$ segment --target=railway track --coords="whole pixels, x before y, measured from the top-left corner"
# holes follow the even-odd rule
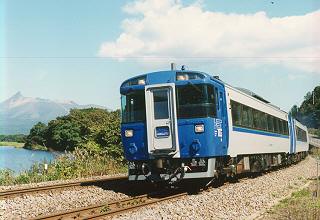
[[[29,188],[16,189],[14,190],[0,191],[0,199],[6,199],[6,198],[19,196],[24,194],[41,192],[46,191],[52,190],[61,189],[78,186],[85,186],[92,185],[105,182],[121,180],[125,180],[129,177],[125,176],[120,176],[122,177],[112,177],[101,179],[89,180],[72,182],[68,183],[63,183],[46,186],[42,186]]]
[[[187,192],[159,192],[161,193],[146,194],[138,196],[120,200],[86,207],[75,209],[69,211],[51,214],[52,215],[48,215],[38,216],[32,220],[53,220],[76,219],[100,219],[103,217],[111,216],[117,214],[125,212],[162,201],[176,199],[187,195]]]

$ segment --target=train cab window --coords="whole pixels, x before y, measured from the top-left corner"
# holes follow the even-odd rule
[[[126,95],[122,95],[121,98],[121,107],[122,123],[128,123],[145,121],[146,117],[145,106],[145,97],[144,90],[140,90],[142,91],[135,91],[130,93]]]
[[[216,117],[216,104],[217,102],[216,97],[216,93],[213,86],[205,84],[187,84],[189,85],[180,86],[176,87],[177,105],[177,114],[178,118],[197,118],[212,117]]]

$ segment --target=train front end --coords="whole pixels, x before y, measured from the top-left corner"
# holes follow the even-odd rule
[[[226,154],[226,141],[223,137],[223,132],[227,132],[223,122],[223,106],[222,99],[219,99],[219,95],[225,95],[222,83],[206,74],[197,72],[172,70],[168,71],[155,72],[129,79],[122,84],[120,89],[121,95],[122,122],[121,127],[122,140],[125,156],[128,161],[129,180],[148,180],[156,182],[161,181],[173,183],[182,179],[197,178],[212,178],[215,174],[216,158]]]

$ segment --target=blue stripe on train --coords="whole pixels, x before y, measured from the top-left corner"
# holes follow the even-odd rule
[[[264,131],[257,130],[246,128],[241,127],[233,126],[233,131],[249,133],[261,135],[271,136],[276,137],[285,138],[289,138],[289,136],[285,135],[277,134]]]

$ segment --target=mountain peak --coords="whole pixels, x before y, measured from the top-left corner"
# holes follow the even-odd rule
[[[24,97],[21,92],[22,91],[19,91],[16,93],[10,98],[8,99],[18,99]]]
[[[70,109],[81,109],[85,108],[96,107],[106,109],[106,108],[102,106],[90,105],[80,105],[75,102],[70,100],[64,101],[55,101],[48,99],[30,97],[26,97],[19,91],[4,102],[0,102],[0,134],[9,134],[26,133],[26,135],[34,124],[40,121],[46,123],[51,120],[56,118],[56,117],[65,115],[69,113]]]
[[[24,97],[20,91],[19,91],[12,96],[6,100],[4,102],[0,103],[0,110],[3,110],[9,108],[15,107],[31,100],[33,98]]]

